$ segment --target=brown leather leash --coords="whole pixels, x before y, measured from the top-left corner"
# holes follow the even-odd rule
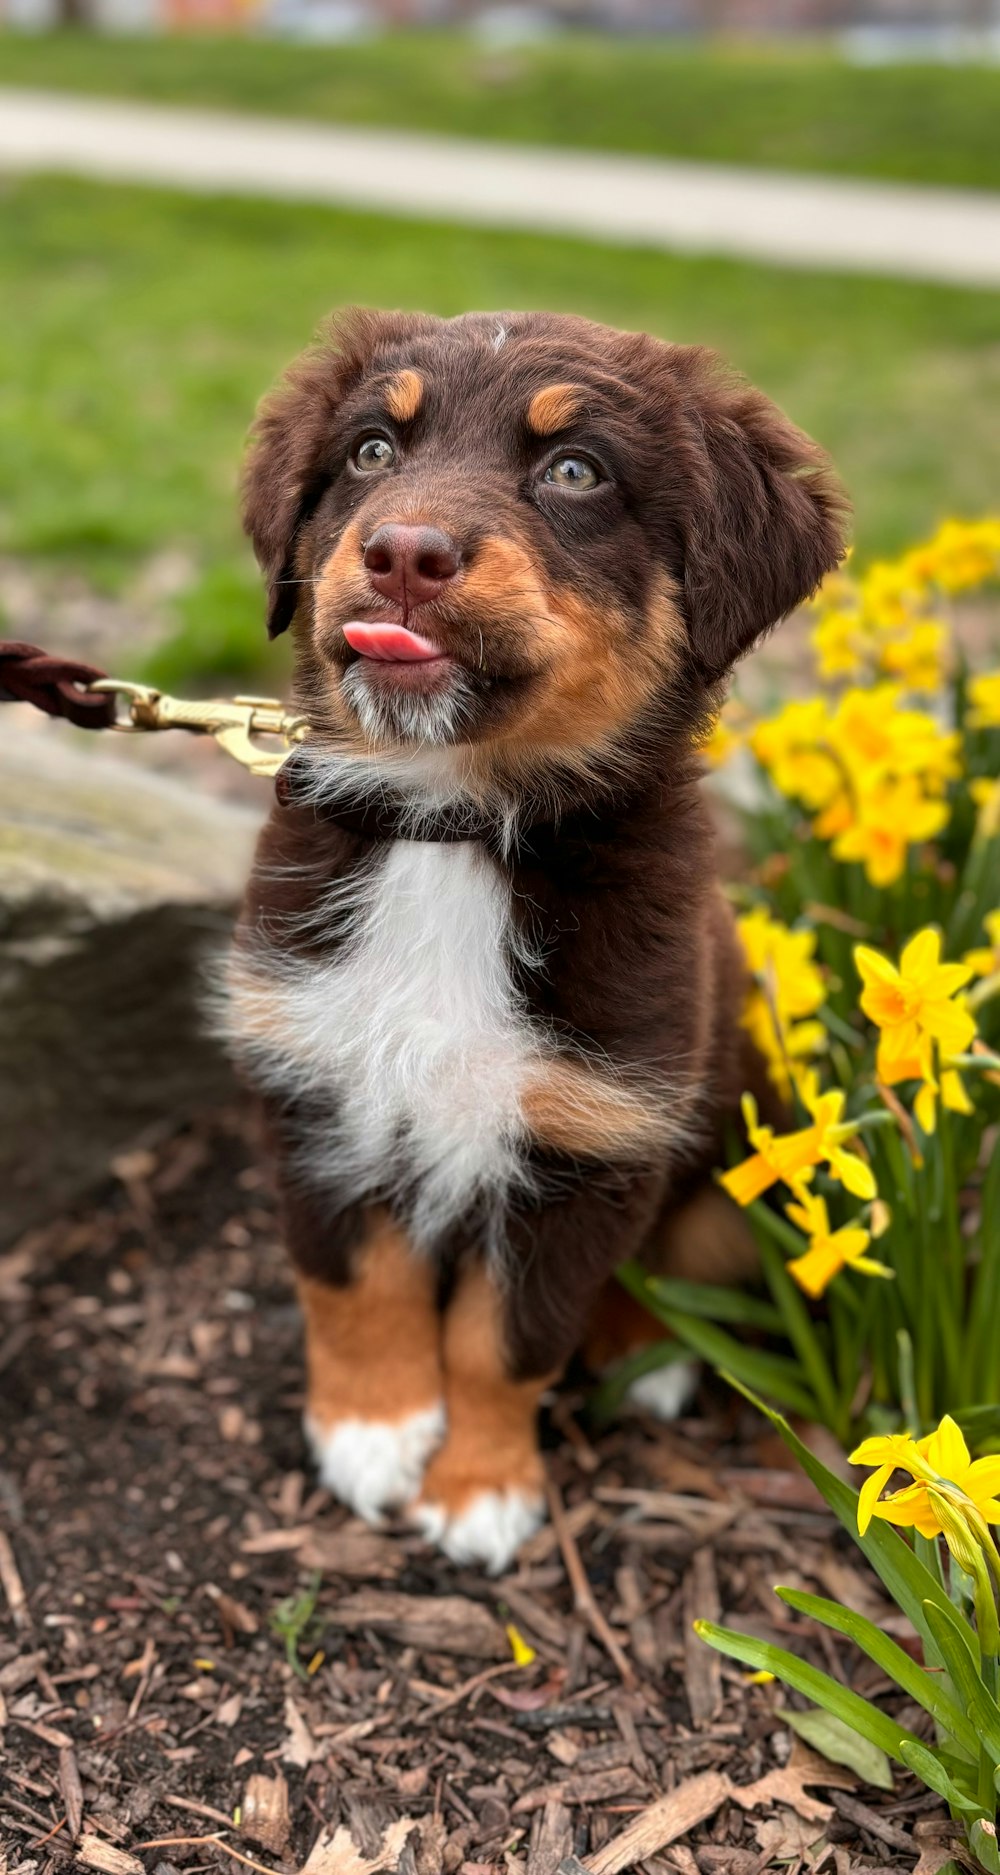
[[[115,708],[113,696],[92,691],[91,685],[106,678],[105,672],[80,661],[48,654],[38,647],[22,641],[0,641],[0,701],[24,701],[50,716],[68,720],[80,728],[101,729],[114,726]]]
[[[173,697],[145,684],[115,678],[80,660],[54,655],[24,641],[0,641],[0,701],[26,702],[52,717],[62,718],[82,728],[137,733],[177,728],[212,736],[219,746],[253,774],[276,779],[276,798],[286,808],[309,796],[308,778],[303,792],[302,764],[288,758],[307,739],[308,723],[275,699],[244,696],[227,699],[190,700]],[[468,807],[445,808],[415,823],[405,800],[382,788],[378,797],[364,802],[311,801],[311,811],[337,823],[351,836],[378,844],[399,839],[454,843],[477,840],[504,861],[540,831],[548,815],[542,803],[524,806],[517,833],[502,839],[496,821]]]
[[[65,719],[79,728],[137,733],[175,728],[212,736],[221,748],[256,775],[275,777],[292,747],[306,739],[307,723],[276,699],[245,696],[228,699],[189,700],[173,697],[149,685],[118,679],[80,660],[54,655],[24,641],[0,641],[0,701],[24,701],[52,717]]]

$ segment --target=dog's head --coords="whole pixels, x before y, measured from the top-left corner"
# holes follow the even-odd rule
[[[258,417],[245,481],[245,522],[269,582],[269,631],[297,624],[300,697],[318,732],[358,751],[451,745],[513,780],[555,771],[608,773],[657,734],[690,733],[734,662],[811,591],[844,550],[845,502],[823,454],[767,398],[727,372],[711,353],[556,315],[429,317],[354,311],[293,366]]]

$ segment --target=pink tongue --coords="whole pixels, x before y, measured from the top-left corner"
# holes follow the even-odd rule
[[[397,624],[351,622],[343,626],[344,636],[350,646],[361,655],[379,661],[417,662],[437,658],[442,655],[440,648],[425,638]]]

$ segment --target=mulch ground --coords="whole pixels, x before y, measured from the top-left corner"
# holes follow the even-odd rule
[[[782,1580],[840,1596],[898,1634],[892,1609],[774,1437],[722,1389],[706,1385],[691,1417],[669,1429],[635,1418],[593,1439],[583,1391],[565,1390],[549,1409],[545,1436],[557,1515],[499,1582],[450,1566],[405,1532],[370,1532],[315,1488],[303,1461],[301,1329],[248,1119],[233,1110],[119,1158],[95,1204],[34,1234],[0,1260],[0,1577],[7,1604],[0,1632],[0,1871],[22,1875],[88,1868],[119,1875],[251,1869],[329,1875],[556,1875],[557,1871],[754,1875],[772,1863],[789,1870],[937,1869],[942,1812],[900,1771],[892,1793],[865,1788],[854,1772],[811,1755],[781,1713],[798,1702],[776,1685],[757,1685],[694,1639],[692,1618],[713,1615],[792,1645],[868,1696],[892,1698],[877,1669],[835,1638],[807,1628],[773,1599],[771,1583]],[[536,1653],[529,1666],[513,1660],[508,1623]]]

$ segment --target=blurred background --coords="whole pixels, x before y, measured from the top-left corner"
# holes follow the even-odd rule
[[[869,252],[856,269],[841,260],[852,200],[829,197],[830,180],[869,190],[908,188],[979,192],[996,216],[1000,187],[1000,5],[997,0],[543,0],[475,10],[463,0],[0,0],[0,607],[7,629],[175,686],[241,679],[281,684],[283,648],[265,652],[258,581],[235,515],[241,441],[259,395],[332,307],[352,300],[454,313],[465,308],[554,307],[719,348],[832,451],[855,497],[858,550],[866,557],[894,551],[950,514],[977,515],[1000,494],[1000,289],[938,276],[933,240],[917,277],[898,277]],[[698,170],[664,171],[664,187],[683,193],[687,176],[795,177],[804,188],[818,182],[814,227],[838,213],[841,242],[827,266],[733,256],[724,238],[701,254],[581,237],[577,202],[573,233],[462,225],[462,214],[374,213],[345,199],[336,206],[268,195],[95,179],[51,153],[3,160],[3,117],[19,108],[77,109],[81,100],[252,114],[326,132],[333,126],[489,140],[498,162],[516,145],[693,163]]]

